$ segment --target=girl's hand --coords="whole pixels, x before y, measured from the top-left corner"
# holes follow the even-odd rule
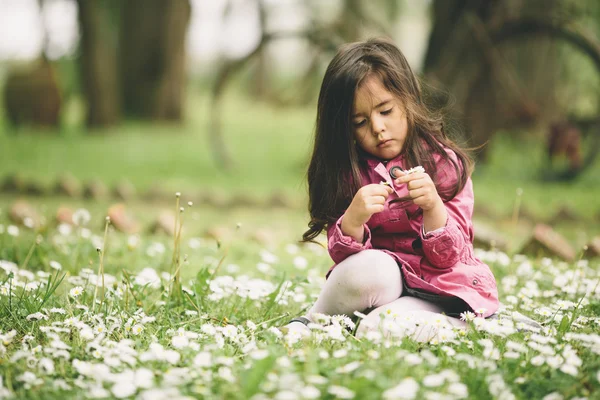
[[[409,191],[409,194],[413,201],[413,203],[421,207],[425,211],[431,210],[439,206],[443,206],[443,203],[431,178],[426,172],[417,172],[410,174],[406,174],[396,179],[395,182],[397,185],[406,183]]]
[[[349,228],[360,228],[362,232],[363,226],[370,218],[375,213],[383,211],[385,202],[388,197],[394,190],[388,186],[380,184],[369,184],[359,189],[345,213],[342,223],[342,228],[345,226]]]

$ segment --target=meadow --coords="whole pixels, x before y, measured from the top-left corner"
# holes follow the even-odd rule
[[[323,246],[297,243],[307,223],[304,175],[311,142],[314,109],[278,109],[236,98],[226,101],[223,130],[236,164],[231,172],[216,166],[209,151],[206,98],[191,99],[186,126],[153,126],[131,123],[107,132],[84,135],[69,122],[59,133],[22,129],[16,134],[5,127],[0,135],[0,176],[18,172],[50,189],[58,176],[67,171],[82,180],[98,178],[110,185],[127,178],[141,192],[157,184],[173,193],[171,202],[155,204],[139,198],[127,201],[127,209],[146,227],[160,209],[185,209],[181,214],[182,234],[177,238],[146,232],[127,234],[115,230],[104,218],[112,200],[97,201],[51,196],[26,199],[47,221],[42,226],[19,226],[7,217],[18,194],[0,194],[0,398],[110,398],[345,399],[565,399],[600,398],[600,276],[598,259],[582,259],[580,248],[599,232],[600,182],[598,165],[575,183],[541,183],[535,176],[544,155],[538,139],[515,141],[514,136],[499,134],[494,140],[489,164],[478,166],[474,177],[476,201],[492,212],[475,216],[512,239],[508,252],[477,250],[477,255],[493,269],[504,306],[499,320],[469,319],[466,329],[449,329],[440,318],[438,333],[422,344],[405,337],[424,327],[415,321],[390,314],[383,317],[380,331],[354,336],[356,320],[336,316],[312,325],[309,338],[280,331],[287,321],[307,309],[316,299],[331,261]],[[578,259],[573,262],[517,252],[535,221],[547,221],[562,206],[572,209],[578,220],[554,225],[578,251]],[[200,191],[218,196],[249,194],[262,200],[279,191],[294,200],[290,207],[216,207],[205,204],[188,204]],[[75,210],[74,225],[55,222],[56,209],[63,204]],[[539,331],[512,321],[513,310],[529,316],[543,325]],[[512,219],[519,188],[524,192],[518,201],[529,216]],[[182,192],[177,206],[175,192]]]

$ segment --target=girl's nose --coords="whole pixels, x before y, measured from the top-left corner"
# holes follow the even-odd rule
[[[372,131],[375,136],[377,136],[385,130],[385,127],[382,119],[380,118],[374,118],[371,120],[372,126]]]

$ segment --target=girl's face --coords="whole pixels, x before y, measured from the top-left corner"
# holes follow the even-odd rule
[[[394,95],[385,88],[377,75],[373,74],[366,78],[356,91],[353,105],[352,122],[354,129],[354,136],[357,143],[364,151],[382,160],[389,160],[398,156],[402,150],[408,131],[407,119],[401,103]]]

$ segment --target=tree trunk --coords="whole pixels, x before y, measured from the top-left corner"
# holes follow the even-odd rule
[[[101,0],[78,0],[78,14],[81,31],[81,70],[82,84],[87,103],[87,124],[91,127],[104,127],[114,125],[120,121],[120,106],[117,77],[116,56],[116,49],[110,39],[110,31],[107,1]]]
[[[192,9],[188,0],[126,0],[123,4],[121,35],[120,64],[123,111],[129,116],[145,119],[178,121],[182,120],[185,82],[185,38]]]
[[[554,2],[539,4],[520,1],[508,3],[497,0],[485,1],[453,0],[435,0],[432,6],[433,29],[430,36],[424,64],[424,71],[428,80],[432,80],[451,93],[465,122],[464,130],[470,144],[476,147],[487,143],[498,129],[531,128],[545,120],[544,109],[555,109],[553,102],[553,84],[556,74],[551,45],[538,38],[522,39],[501,47],[490,34],[507,22],[528,14],[552,17]],[[478,154],[480,159],[485,160],[487,145]],[[546,82],[538,86],[537,82]]]

